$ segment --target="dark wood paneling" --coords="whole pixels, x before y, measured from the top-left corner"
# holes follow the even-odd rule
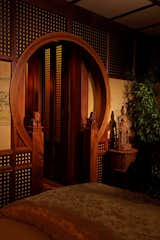
[[[144,36],[140,36],[137,38],[136,49],[136,60],[135,73],[137,78],[145,77],[143,76],[148,73],[150,59],[151,45],[149,43],[149,38],[147,38]]]
[[[38,111],[38,94],[40,79],[40,70],[41,64],[40,59],[38,55],[34,55],[33,57],[29,59],[28,66],[28,70],[26,65],[26,74],[27,74],[25,83],[25,117],[28,118],[26,119],[31,121],[33,118],[33,113],[37,111]]]
[[[74,48],[70,48],[70,56],[68,68],[69,80],[68,78],[69,84],[69,110],[68,108],[69,114],[69,124],[68,129],[69,133],[68,140],[68,153],[69,151],[68,159],[69,163],[68,164],[68,172],[69,176],[68,177],[70,182],[75,182],[76,178],[76,171],[75,173],[77,158],[78,158],[77,154],[79,146],[78,145],[78,139],[80,131],[81,125],[81,60],[80,60],[78,51],[75,46]]]
[[[109,47],[108,66],[108,72],[110,76],[116,75],[120,77],[121,78],[125,78],[125,76],[128,72],[132,74],[133,68],[133,62],[134,58],[133,57],[134,37],[133,35],[129,35],[124,32],[123,32],[120,31],[115,34],[116,33],[110,33],[109,36]]]

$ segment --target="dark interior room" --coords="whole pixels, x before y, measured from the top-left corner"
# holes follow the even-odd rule
[[[0,0],[0,180],[0,237],[4,240],[12,239],[67,240],[101,240],[105,239],[142,240],[160,240],[160,230],[157,226],[160,216],[160,66],[160,0],[150,0],[120,1],[96,0]]]

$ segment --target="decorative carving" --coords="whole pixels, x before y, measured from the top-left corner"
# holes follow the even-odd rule
[[[41,120],[40,113],[38,112],[34,112],[33,125],[33,127],[41,127]]]
[[[95,112],[91,112],[89,118],[87,120],[87,125],[90,126],[93,124],[95,124],[97,127],[96,117]]]
[[[111,119],[109,123],[109,147],[110,149],[114,149],[117,148],[117,126],[116,122],[114,118],[114,113],[112,110],[111,115]]]

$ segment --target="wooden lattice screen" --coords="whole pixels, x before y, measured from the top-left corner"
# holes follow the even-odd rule
[[[5,56],[10,56],[11,54],[11,21],[10,23],[11,9],[10,0],[1,0],[0,3],[0,55]]]
[[[30,43],[41,36],[51,32],[59,31],[63,32],[67,31],[67,19],[66,17],[50,11],[42,9],[34,4],[29,3],[24,0],[0,0],[0,56],[6,56],[10,57],[13,53],[13,58],[18,58]],[[117,35],[112,33],[108,34],[106,28],[106,32],[92,27],[77,21],[72,21],[72,33],[88,42],[89,45],[94,48],[97,53],[101,58],[104,64],[108,63],[108,70],[109,74],[119,75],[123,76],[125,71],[130,71],[132,67],[132,50],[133,48],[131,38],[128,38],[127,35],[121,34]],[[10,154],[0,155],[0,207],[8,203],[9,201],[31,195],[32,165],[31,157],[32,153],[23,151],[25,152]],[[102,181],[102,167],[104,155],[103,143],[98,145],[98,167],[97,171],[98,177],[98,181]],[[107,36],[109,36],[108,43],[107,42]],[[61,84],[63,88],[63,78]],[[60,89],[60,85],[57,90],[58,92]],[[107,60],[107,56],[109,56],[108,62]]]
[[[1,208],[4,204],[5,205],[10,202],[11,194],[10,188],[11,184],[11,176],[12,172],[11,163],[11,153],[7,152],[4,155],[4,153],[0,155],[0,206]]]
[[[55,13],[50,12],[42,9],[33,4],[28,3],[24,1],[17,0],[16,3],[16,55],[19,56],[32,41],[47,33],[58,31],[62,31],[62,32],[66,31],[66,18]]]
[[[22,151],[17,152],[14,159],[14,153],[11,151],[5,151],[0,153],[0,207],[2,207],[10,202],[14,201],[12,200],[20,199],[24,197],[30,196],[32,192],[31,186],[32,180],[32,155],[30,151],[25,151],[20,150]]]
[[[109,38],[108,40],[109,44],[108,45],[109,47],[108,52],[109,50],[108,59],[108,73],[111,74],[116,75],[121,77],[125,77],[126,73],[129,72],[131,73],[132,71],[133,57],[133,38],[132,38],[124,33],[125,32],[120,32],[118,33],[110,33],[108,34]]]
[[[102,31],[99,30],[94,28],[87,25],[85,25],[77,21],[73,21],[73,34],[81,38],[86,41],[95,49],[97,53],[101,58],[104,64],[105,65],[106,65],[107,51],[107,37],[106,32]]]
[[[24,197],[30,196],[31,194],[31,188],[32,172],[32,168],[23,168],[25,169],[20,169],[16,170],[15,175],[15,200],[20,199]]]
[[[100,142],[98,143],[98,147],[97,162],[97,181],[99,182],[103,182],[103,173],[105,161],[105,154],[107,150],[108,146],[107,142],[105,141]]]

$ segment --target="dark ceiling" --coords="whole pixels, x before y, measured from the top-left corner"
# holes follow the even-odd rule
[[[111,21],[115,21],[128,27],[139,31],[150,35],[160,36],[160,0],[66,0],[68,3],[73,4],[107,18]]]

